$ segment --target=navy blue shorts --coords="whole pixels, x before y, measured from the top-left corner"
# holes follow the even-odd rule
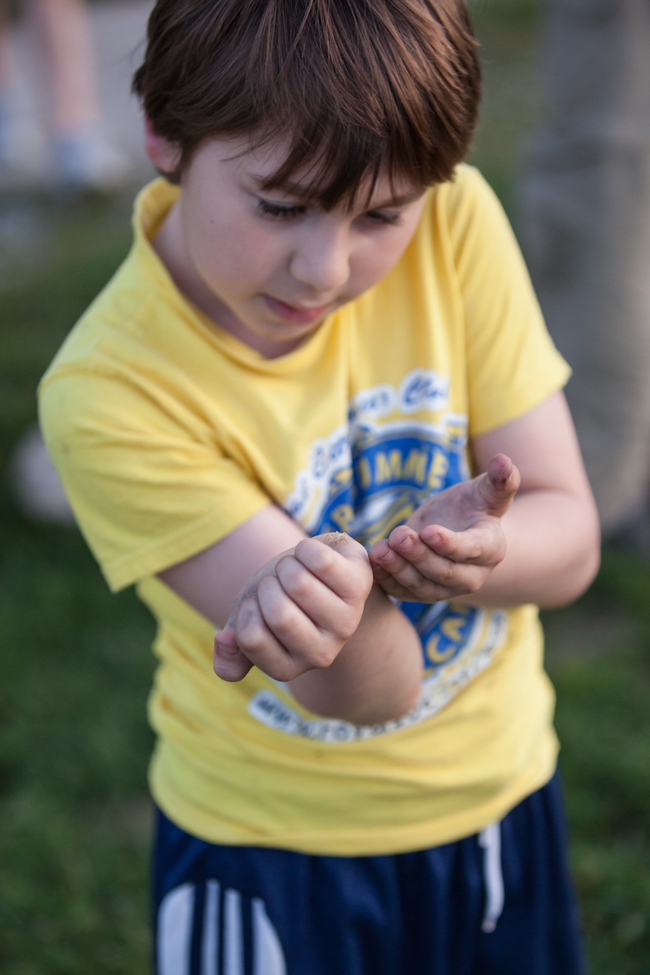
[[[566,836],[560,785],[557,773],[549,784],[519,804],[500,822],[469,838],[427,850],[395,855],[351,857],[315,856],[270,848],[217,846],[190,836],[159,812],[154,865],[155,909],[155,954],[157,975],[585,975],[581,928],[566,856]]]

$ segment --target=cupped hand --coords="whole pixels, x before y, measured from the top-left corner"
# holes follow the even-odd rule
[[[272,560],[253,577],[240,593],[224,629],[217,634],[215,640],[214,669],[218,676],[227,681],[240,681],[254,664],[275,680],[289,681],[309,670],[328,667],[358,626],[374,579],[368,557],[362,546],[348,535],[334,532],[301,541],[295,548]]]
[[[490,462],[486,472],[471,480],[454,485],[428,500],[416,510],[407,523],[394,529],[388,537],[375,543],[369,554],[375,580],[387,594],[399,599],[429,603],[448,600],[477,592],[493,570],[504,558],[507,544],[500,520],[510,506],[520,484],[520,474],[507,456],[498,453]]]

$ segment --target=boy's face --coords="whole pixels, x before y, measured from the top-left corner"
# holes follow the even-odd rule
[[[387,176],[380,176],[368,206],[359,205],[350,213],[343,207],[328,212],[303,204],[290,186],[282,191],[262,191],[261,184],[283,162],[284,147],[247,151],[244,140],[216,139],[200,145],[183,173],[181,194],[163,229],[160,250],[179,286],[208,315],[242,341],[268,356],[280,355],[299,345],[332,311],[362,294],[386,275],[401,256],[414,233],[424,205],[423,189],[397,181],[392,189]],[[149,149],[154,162],[164,168],[174,161],[162,156],[172,148],[158,139],[158,149]],[[298,176],[297,186],[308,185],[308,179]]]

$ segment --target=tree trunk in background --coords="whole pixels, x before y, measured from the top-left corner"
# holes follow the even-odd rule
[[[552,336],[574,370],[567,393],[606,534],[614,532],[640,516],[647,502],[650,479],[650,0],[547,0],[544,78],[548,114],[533,148],[521,193],[521,236],[531,272]]]

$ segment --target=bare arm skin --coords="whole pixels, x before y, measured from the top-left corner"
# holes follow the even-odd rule
[[[224,627],[243,588],[266,564],[307,537],[302,528],[276,505],[269,504],[221,540],[190,558],[161,572],[159,576],[163,581],[216,626]]]
[[[241,680],[254,663],[275,679],[288,681],[291,692],[300,703],[314,712],[363,724],[374,724],[402,716],[416,703],[422,675],[421,645],[412,625],[374,581],[367,556],[362,547],[348,536],[321,536],[323,540],[307,539],[302,529],[280,509],[271,504],[219,542],[199,554],[160,573],[160,578],[216,625],[225,627],[215,643],[215,671],[223,680]]]
[[[226,538],[196,556],[161,573],[161,578],[216,625],[225,626],[215,642],[215,671],[223,680],[240,681],[254,663],[273,678],[287,682],[297,700],[314,712],[366,724],[382,722],[402,715],[417,701],[422,673],[420,641],[411,624],[387,595],[427,602],[457,598],[472,604],[508,606],[532,601],[545,606],[561,605],[579,596],[598,569],[598,522],[564,396],[557,393],[519,420],[474,440],[472,446],[476,467],[483,473],[426,501],[410,520],[374,546],[370,556],[350,537],[335,534],[307,540],[301,528],[277,507],[269,505]]]
[[[483,473],[471,481],[451,488],[423,504],[405,526],[397,527],[387,539],[376,543],[370,554],[377,583],[394,596],[426,602],[458,597],[469,604],[511,606],[532,602],[544,607],[561,606],[576,599],[591,582],[599,566],[599,531],[596,509],[580,455],[574,428],[563,394],[558,392],[522,417],[473,441],[472,450],[476,468]]]

